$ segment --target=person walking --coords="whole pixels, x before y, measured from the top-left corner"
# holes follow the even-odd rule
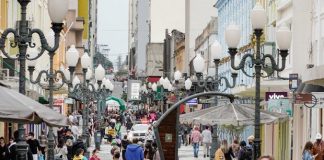
[[[201,140],[201,134],[199,130],[198,126],[195,126],[194,128],[194,132],[193,130],[191,136],[191,141],[193,146],[194,156],[196,158],[198,158],[199,146],[199,144]]]
[[[65,143],[64,139],[60,139],[58,142],[58,144],[54,150],[54,159],[67,160],[68,160],[67,156],[68,152],[67,147],[65,144]]]
[[[207,125],[204,131],[203,129],[202,136],[202,141],[203,145],[204,159],[206,156],[209,157],[210,146],[212,142],[211,132],[208,126]]]
[[[126,157],[125,156],[127,147],[130,143],[127,138],[127,134],[126,136],[125,134],[121,142],[121,149],[122,159],[125,160],[126,160]]]
[[[316,160],[323,160],[324,158],[324,141],[322,139],[322,135],[319,133],[317,133],[316,136],[316,140],[313,145],[312,155],[313,153],[313,155],[317,155],[315,159]]]
[[[78,148],[76,151],[76,153],[73,158],[73,160],[89,160],[82,154],[84,154],[84,150],[82,148]]]
[[[154,151],[152,146],[151,143],[152,142],[147,142],[145,145],[144,156],[145,160],[153,160],[154,155]]]
[[[218,160],[225,160],[225,154],[227,150],[227,140],[225,144],[225,141],[222,141],[220,148],[216,150],[215,154],[215,158],[213,159]]]
[[[39,137],[40,147],[40,149],[42,154],[45,155],[45,149],[47,145],[47,137],[44,129],[43,131],[42,129],[41,134]]]
[[[40,144],[38,140],[34,138],[34,134],[35,133],[31,132],[28,134],[27,141],[27,145],[28,143],[33,156],[33,160],[38,160],[38,153],[40,152],[41,148]]]
[[[90,159],[91,160],[100,160],[100,159],[97,154],[99,153],[99,150],[98,149],[94,149],[92,153],[92,155]]]
[[[239,141],[236,139],[235,138],[230,148],[232,151],[235,157],[237,157],[240,149]]]
[[[127,160],[144,160],[144,155],[143,148],[141,146],[137,144],[139,139],[135,138],[133,139],[133,143],[128,145],[126,151],[125,156]]]
[[[310,142],[310,141],[306,143],[303,150],[302,156],[302,160],[313,160],[317,158],[318,156],[318,154],[314,155],[312,154],[313,146],[314,146],[312,142]]]
[[[5,160],[7,152],[7,150],[8,150],[4,140],[4,137],[0,137],[0,160]]]
[[[252,158],[252,151],[248,146],[247,148],[246,143],[245,141],[241,141],[240,144],[240,148],[237,158],[239,160],[251,160]]]

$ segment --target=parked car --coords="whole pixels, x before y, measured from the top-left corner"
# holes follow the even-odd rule
[[[138,140],[144,142],[146,137],[146,134],[148,130],[149,126],[149,124],[135,124],[128,133],[128,138],[131,142],[134,138],[140,139]]]

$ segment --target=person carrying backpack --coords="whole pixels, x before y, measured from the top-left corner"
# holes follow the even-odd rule
[[[240,149],[237,157],[238,159],[239,160],[252,160],[253,151],[251,147],[246,146],[246,142],[245,141],[241,141],[240,144]]]

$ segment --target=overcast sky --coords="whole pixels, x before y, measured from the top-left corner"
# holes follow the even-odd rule
[[[98,44],[108,44],[110,51],[109,55],[109,59],[113,61],[116,67],[116,60],[118,55],[122,55],[122,60],[124,60],[128,52],[128,0],[98,0]]]

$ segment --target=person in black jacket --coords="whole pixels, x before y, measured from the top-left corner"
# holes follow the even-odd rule
[[[72,151],[72,156],[73,158],[76,153],[75,152],[80,148],[84,150],[84,151],[88,150],[85,148],[85,145],[81,136],[77,139],[78,140],[74,142],[72,148],[73,153]]]
[[[5,160],[17,160],[18,156],[17,151],[17,146],[19,134],[17,129],[14,133],[14,138],[11,138],[11,140],[12,140],[10,145],[8,147],[8,159]],[[33,160],[33,156],[29,146],[27,143],[28,147],[27,156],[28,160]]]
[[[127,140],[127,135],[124,135],[124,136],[121,142],[121,146],[122,156],[123,160],[127,160],[126,159],[125,155],[127,147],[130,143],[128,139]]]

